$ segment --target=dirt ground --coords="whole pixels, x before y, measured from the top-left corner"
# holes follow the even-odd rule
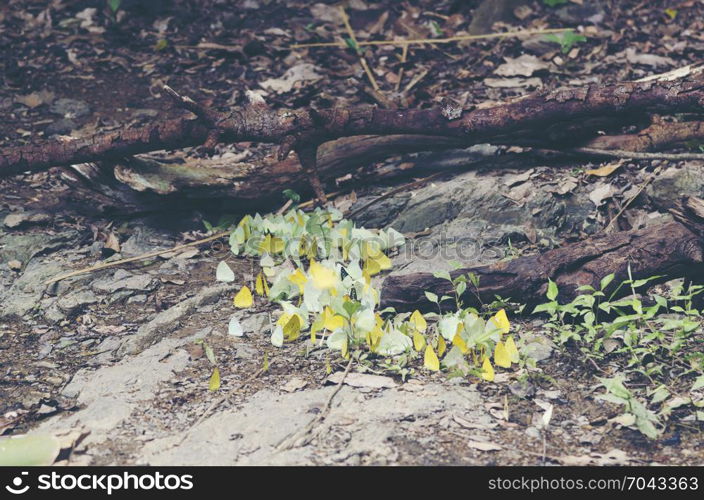
[[[268,333],[270,310],[263,306],[240,318],[247,334],[239,339],[226,335],[235,287],[215,282],[215,267],[228,253],[222,242],[76,277],[47,286],[44,281],[63,272],[109,260],[167,248],[205,236],[203,221],[215,222],[225,205],[228,214],[243,215],[248,207],[172,198],[143,211],[120,210],[119,202],[105,205],[103,193],[91,200],[90,187],[78,189],[70,167],[0,179],[0,221],[20,213],[20,223],[0,226],[0,434],[9,436],[36,429],[64,436],[70,444],[61,459],[70,464],[120,465],[309,464],[500,465],[702,465],[704,457],[700,425],[674,425],[657,441],[612,422],[619,408],[595,398],[594,368],[537,333],[541,370],[524,381],[508,375],[494,384],[418,371],[406,381],[383,372],[366,374],[379,378],[347,380],[326,414],[326,405],[337,388],[327,373],[345,371],[346,362],[324,349],[309,350],[302,344],[272,347]],[[163,83],[219,109],[243,104],[246,90],[262,91],[273,108],[365,103],[378,104],[353,52],[336,48],[288,49],[289,44],[336,40],[344,33],[335,4],[261,0],[124,2],[114,16],[104,2],[95,0],[7,1],[0,8],[0,136],[2,149],[56,135],[81,135],[178,116],[157,89]],[[365,52],[383,91],[409,106],[425,107],[448,95],[467,107],[522,94],[537,88],[630,80],[700,61],[704,48],[704,5],[700,2],[587,1],[551,8],[538,1],[517,3],[503,17],[474,23],[478,1],[353,2],[346,9],[359,39],[426,38],[507,28],[574,27],[588,37],[565,53],[539,36],[414,46],[404,55],[399,47],[383,46]],[[528,52],[544,64],[534,72],[497,77],[495,68]],[[361,217],[382,220],[393,203],[439,195],[440,190],[398,196]],[[223,381],[220,391],[207,390],[212,367],[197,339],[203,339],[215,354]],[[254,271],[250,261],[229,257],[236,275],[249,282]],[[256,157],[266,146],[245,144],[219,150]],[[537,425],[544,411],[534,400],[552,403],[555,412],[547,430]],[[556,244],[584,234],[561,226],[549,234]],[[539,319],[516,318],[515,330],[541,332]],[[638,181],[637,164],[621,173],[623,183]],[[357,199],[379,193],[377,185],[357,188]],[[570,217],[585,219],[576,207]],[[283,199],[270,201],[274,210]]]

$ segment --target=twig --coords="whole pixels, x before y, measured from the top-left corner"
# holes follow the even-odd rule
[[[325,419],[331,408],[333,399],[339,393],[352,366],[354,358],[351,357],[346,367],[343,375],[336,387],[329,397],[321,412],[314,418],[300,431],[286,436],[276,447],[276,451],[283,451],[307,445],[312,439],[311,433],[315,427]]]
[[[572,151],[579,153],[602,156],[629,159],[641,159],[646,160],[659,159],[676,161],[683,160],[704,160],[704,153],[670,153],[648,152],[642,152],[619,150],[614,150],[590,148],[576,148]]]
[[[407,84],[403,91],[404,94],[406,94],[426,76],[428,75],[429,71],[427,69],[414,76],[412,80]]]
[[[619,211],[611,220],[608,225],[604,228],[604,232],[607,232],[623,213],[630,205],[655,178],[659,173],[662,167],[657,167],[653,172],[649,178],[643,183],[635,194],[630,198],[626,201]]]
[[[375,92],[379,92],[380,90],[379,86],[364,56],[361,50],[358,54],[360,62]],[[358,43],[353,30],[350,24],[349,19],[346,13],[344,6],[339,6],[344,25],[351,39],[354,44],[355,48],[359,47],[359,43]]]
[[[47,285],[75,276],[117,266],[128,263],[135,262],[184,249],[190,247],[197,246],[220,238],[229,235],[231,231],[224,231],[202,239],[180,245],[167,249],[158,251],[150,252],[132,257],[118,260],[113,262],[103,263],[73,271],[68,273],[56,276],[44,282]]]
[[[396,187],[381,195],[373,199],[361,207],[350,213],[347,217],[352,218],[373,205],[399,192],[414,188],[442,175],[447,173],[445,172],[438,172],[422,179]]]
[[[404,73],[404,69],[403,65],[407,62],[408,49],[408,45],[404,45],[402,49],[401,60],[400,58],[401,65],[397,77],[397,81],[395,87],[395,91],[398,92],[400,88],[402,81]]]
[[[440,44],[451,43],[460,41],[486,39],[515,37],[520,36],[526,36],[555,33],[573,30],[566,28],[554,29],[533,30],[513,32],[497,33],[493,33],[481,35],[467,35],[444,38],[430,39],[387,40],[359,42],[358,46],[369,46],[392,45],[396,46],[426,44]],[[348,46],[343,42],[319,42],[315,43],[295,44],[288,46],[292,49],[300,48],[323,47],[338,47],[345,48]]]

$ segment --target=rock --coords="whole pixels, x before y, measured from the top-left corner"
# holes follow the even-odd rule
[[[89,115],[91,111],[89,105],[85,102],[80,100],[67,98],[62,98],[53,102],[49,109],[49,112],[60,115],[67,119],[74,118],[78,118]]]
[[[13,259],[13,260],[8,261],[7,265],[11,270],[18,271],[22,269],[22,262]]]
[[[519,380],[507,386],[512,394],[522,399],[525,399],[534,395],[536,391],[535,386],[527,380]]]
[[[542,437],[540,431],[540,430],[533,426],[530,426],[525,430],[525,434],[529,437],[533,439],[541,439]]]
[[[60,272],[62,268],[59,264],[49,261],[32,260],[27,265],[23,273],[6,292],[0,294],[0,319],[22,318],[26,314],[38,306],[40,298],[47,286],[44,281]]]
[[[209,417],[190,431],[185,440],[178,434],[148,441],[140,453],[140,462],[154,466],[178,465],[252,465],[337,464],[382,465],[396,462],[410,436],[416,436],[423,429],[441,428],[443,416],[460,412],[468,421],[490,423],[491,419],[482,405],[482,399],[476,389],[449,388],[430,383],[417,392],[403,391],[402,386],[362,395],[358,389],[343,386],[335,398],[334,408],[320,425],[316,437],[309,442],[299,440],[297,433],[310,422],[314,412],[319,411],[335,387],[282,393],[267,389],[260,390],[238,408],[222,411]],[[416,463],[428,463],[430,442],[413,445]]]
[[[556,15],[562,22],[575,25],[580,25],[586,22],[596,24],[603,22],[605,16],[605,12],[601,4],[601,0],[588,0],[581,4],[570,4],[555,11]]]
[[[169,246],[169,242],[170,236],[163,232],[159,232],[151,228],[144,226],[137,226],[134,230],[133,234],[121,245],[121,252],[125,257],[140,255],[148,252],[165,249]]]
[[[673,201],[678,199],[682,196],[689,196],[704,197],[704,162],[698,161],[687,161],[683,168],[670,167],[660,172],[650,183],[646,189],[648,196],[657,204],[663,204],[667,205]]]
[[[99,300],[93,292],[89,290],[77,290],[59,298],[56,302],[57,306],[68,315],[72,315],[82,310],[85,306],[97,303]]]
[[[113,294],[119,290],[142,291],[150,291],[156,288],[158,282],[149,274],[133,275],[125,270],[119,269],[112,277],[100,279],[93,282],[92,287],[94,291]]]
[[[127,302],[129,304],[144,304],[147,300],[148,296],[143,294],[138,294],[140,295],[135,295],[129,298]]]
[[[47,222],[51,219],[49,215],[44,213],[36,213],[34,214],[26,212],[20,212],[18,213],[13,213],[6,216],[3,223],[7,228],[16,229],[23,225],[28,225],[34,223],[42,223]]]
[[[258,312],[260,313],[249,314],[241,318],[239,318],[242,329],[245,334],[263,335],[270,332],[269,314],[265,312]]]
[[[65,232],[49,235],[45,233],[14,234],[12,233],[6,234],[0,233],[0,261],[18,260],[24,263],[28,263],[36,254],[45,254],[69,244],[75,244],[79,239],[79,233],[76,231],[65,231]]]
[[[47,126],[44,132],[46,136],[61,135],[67,135],[74,130],[78,128],[78,123],[71,119],[67,118],[63,118],[52,123]]]
[[[159,313],[150,321],[140,327],[135,335],[125,340],[117,353],[121,356],[139,353],[147,347],[159,341],[177,326],[183,317],[193,314],[202,306],[214,302],[227,292],[235,290],[235,286],[231,284],[219,284],[204,288],[195,296],[185,300]]]

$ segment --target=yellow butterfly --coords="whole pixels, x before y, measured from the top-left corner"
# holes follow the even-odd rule
[[[424,359],[424,367],[432,371],[438,371],[440,368],[439,360],[431,345],[427,345],[425,350]]]
[[[234,297],[234,305],[238,308],[250,308],[253,304],[253,297],[251,292],[249,288],[245,285]]]

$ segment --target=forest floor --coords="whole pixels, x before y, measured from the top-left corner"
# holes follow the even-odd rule
[[[537,317],[511,317],[514,331],[535,351],[539,369],[528,376],[502,371],[494,383],[416,369],[406,381],[392,373],[350,373],[320,423],[305,437],[299,431],[323,412],[348,362],[325,350],[308,350],[298,342],[275,348],[268,337],[271,309],[264,305],[240,317],[247,335],[238,339],[226,334],[237,284],[216,283],[215,268],[229,252],[219,243],[45,285],[43,281],[69,270],[161,249],[207,236],[203,222],[247,212],[224,201],[163,199],[164,208],[134,213],[76,186],[71,167],[0,179],[0,435],[11,435],[38,430],[63,436],[71,452],[60,458],[71,464],[252,464],[691,465],[704,463],[701,422],[672,420],[658,439],[650,439],[619,421],[620,408],[595,397],[603,393],[596,376],[616,375],[617,364],[596,367],[565,346],[556,345]],[[273,108],[379,103],[354,52],[336,47],[289,49],[290,44],[337,40],[346,34],[337,5],[294,1],[124,1],[114,14],[104,2],[83,0],[11,0],[0,6],[0,147],[6,148],[59,135],[81,136],[181,115],[158,91],[163,83],[208,105],[223,109],[245,103],[247,89],[259,92]],[[478,16],[478,2],[441,1],[377,2],[353,0],[346,9],[358,41],[400,38],[435,38],[516,29],[573,28],[586,37],[565,48],[538,35],[409,46],[380,45],[364,51],[382,93],[407,107],[427,107],[451,96],[466,109],[542,88],[633,80],[701,61],[704,50],[704,4],[696,1],[572,1],[551,8],[541,1],[515,2],[502,14]],[[687,188],[700,197],[704,192],[703,162],[627,162],[608,179],[584,175],[586,165],[497,172],[466,172],[387,199],[355,218],[362,226],[395,227],[406,234],[476,227],[477,263],[488,263],[513,252],[526,254],[585,237],[606,226],[632,188],[638,188],[656,167],[665,171],[621,218],[618,229],[647,226],[666,216],[653,210],[651,200]],[[219,148],[217,154],[254,162],[269,150],[267,145],[241,144]],[[385,190],[384,186],[358,186],[339,203],[357,208]],[[222,379],[220,391],[207,390],[212,367],[198,339],[204,339],[216,356]],[[252,262],[226,257],[236,276],[252,280]],[[119,348],[137,338],[149,339],[140,353],[124,354]],[[550,424],[541,425],[547,406],[552,409]],[[589,195],[610,185],[602,200]],[[432,263],[404,262],[406,270]],[[275,211],[286,199],[265,202]]]

